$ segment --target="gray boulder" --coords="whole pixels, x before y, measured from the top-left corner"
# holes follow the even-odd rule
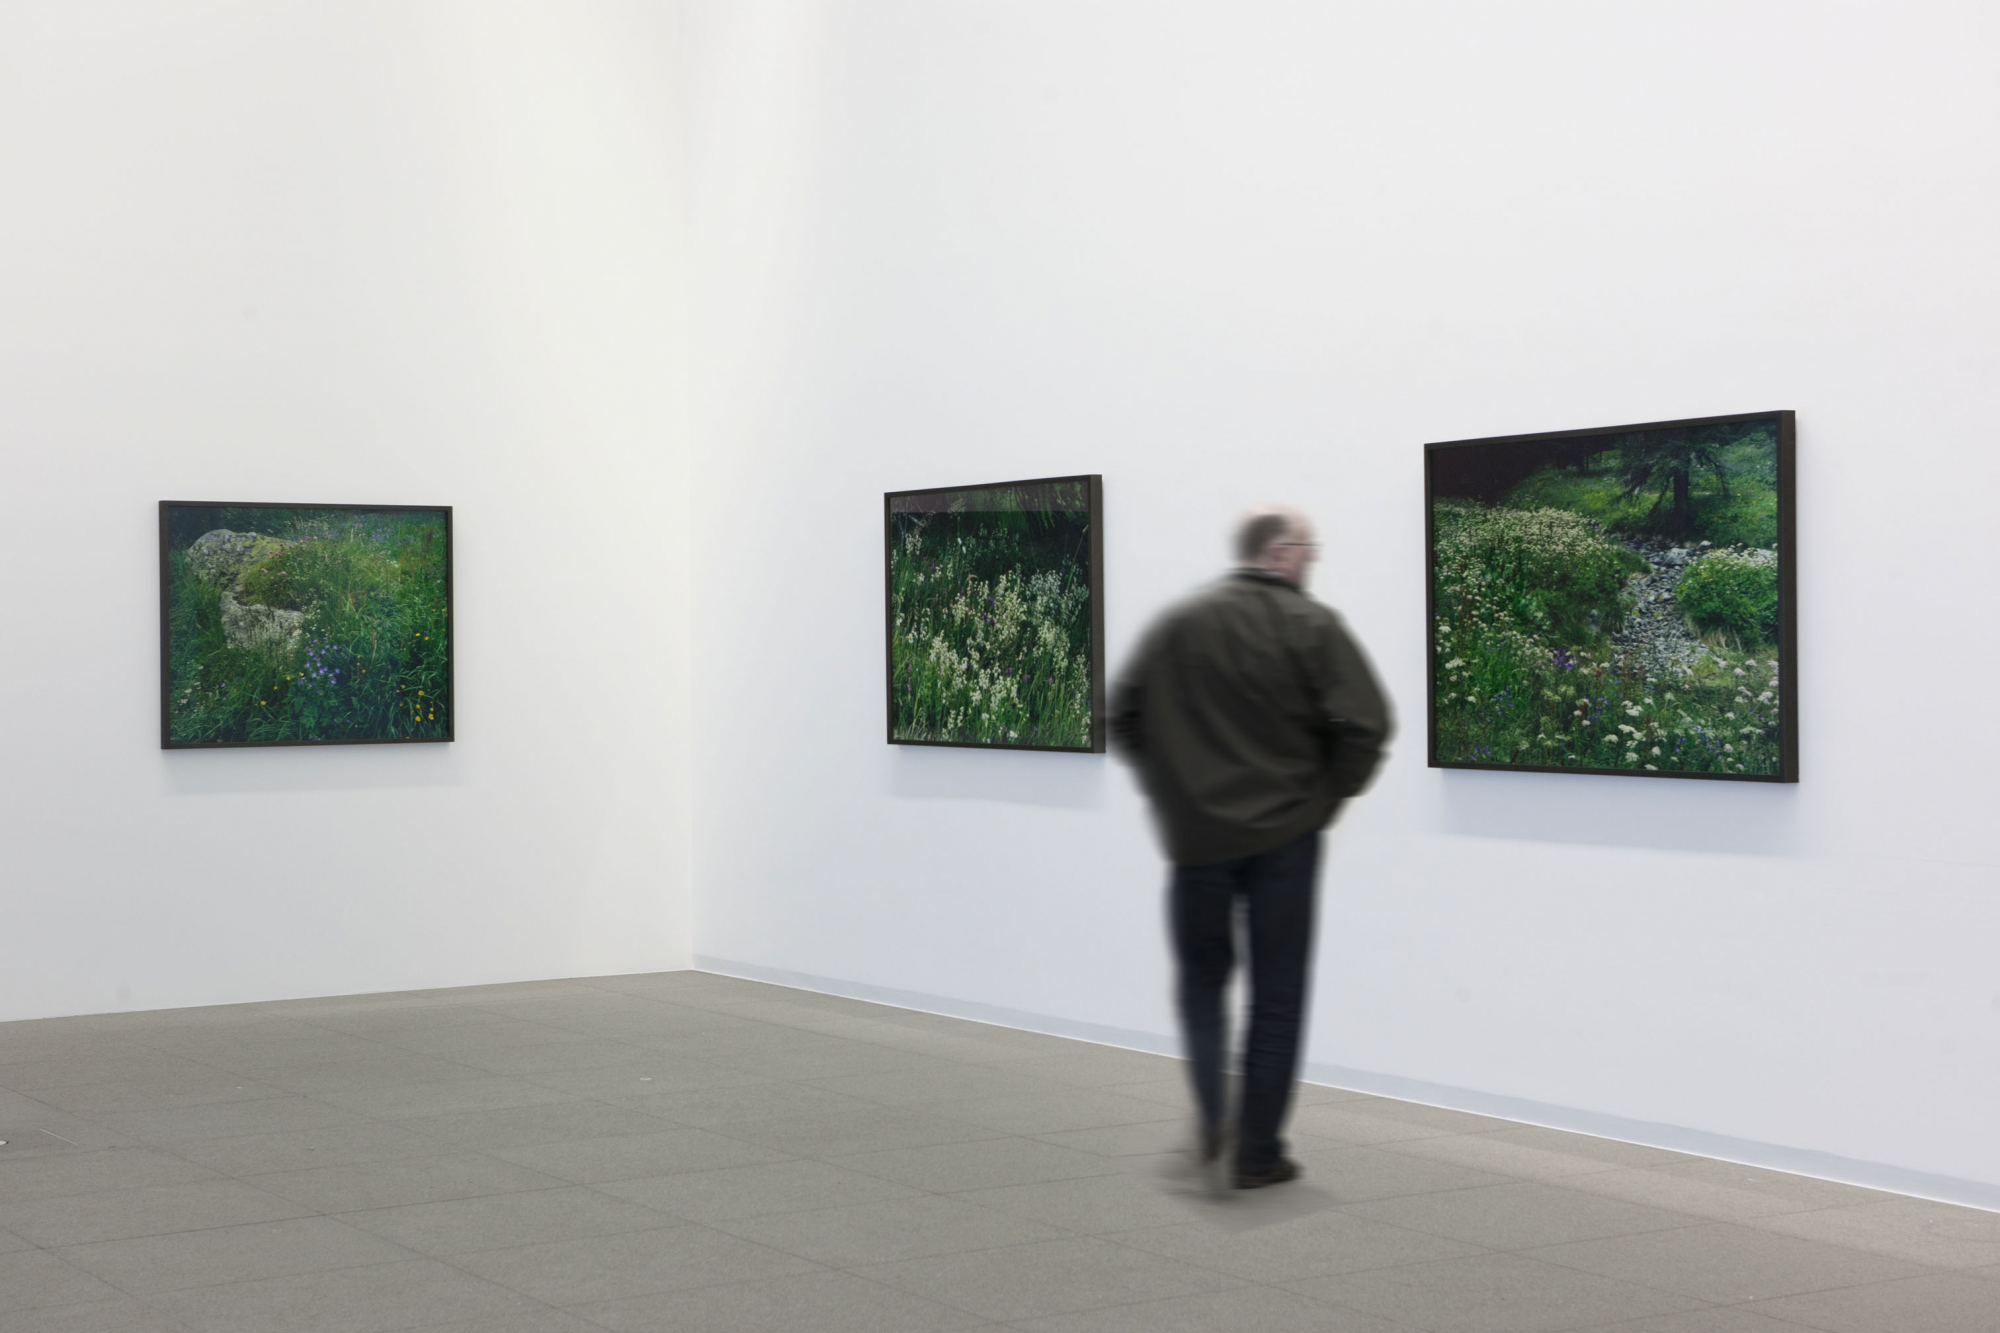
[[[253,533],[238,533],[224,528],[208,531],[189,545],[187,554],[190,565],[199,579],[226,588],[234,584],[246,565],[283,546],[277,539]]]
[[[226,641],[233,647],[246,648],[269,644],[290,648],[295,644],[302,630],[306,612],[240,602],[232,589],[224,589],[220,598],[222,624]]]
[[[216,528],[199,537],[188,547],[188,560],[198,578],[221,587],[220,600],[222,625],[226,641],[233,647],[248,648],[267,644],[289,647],[295,644],[302,630],[305,611],[265,606],[245,599],[240,577],[247,568],[285,549],[288,543],[263,535]]]

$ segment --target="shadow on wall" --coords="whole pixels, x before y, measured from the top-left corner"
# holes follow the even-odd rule
[[[1111,764],[1106,755],[900,745],[892,747],[890,792],[897,797],[994,801],[1021,805],[1092,810],[1104,806]]]
[[[163,788],[168,795],[191,796],[246,792],[356,790],[456,786],[461,782],[456,754],[452,745],[426,743],[418,744],[374,744],[161,751]]]
[[[1439,770],[1441,830],[1454,835],[1721,854],[1791,856],[1799,851],[1797,785],[1613,778],[1585,775]]]

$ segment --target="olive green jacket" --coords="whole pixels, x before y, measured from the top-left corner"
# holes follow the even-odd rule
[[[1329,823],[1344,800],[1362,791],[1377,768],[1392,727],[1389,705],[1361,651],[1331,609],[1274,575],[1246,568],[1228,576],[1166,613],[1148,632],[1114,688],[1109,723],[1113,747],[1134,764],[1150,800],[1169,858],[1178,865],[1203,865],[1255,855]]]

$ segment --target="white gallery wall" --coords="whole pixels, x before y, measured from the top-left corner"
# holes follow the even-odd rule
[[[0,8],[0,560],[7,575],[0,606],[0,1019],[686,966],[684,240],[673,12],[662,4],[12,0]],[[458,737],[456,744],[162,753],[158,746],[157,503],[160,499],[445,504],[455,506]]]
[[[1242,504],[1281,497],[1308,507],[1328,544],[1317,585],[1369,646],[1402,712],[1403,732],[1374,792],[1351,807],[1331,841],[1309,1055],[1317,1077],[2000,1207],[2000,843],[1992,832],[2000,717],[1989,704],[2000,465],[2000,250],[2000,11],[1985,3],[1363,4],[1035,0],[721,1],[689,5],[693,425],[695,958],[710,967],[1170,1050],[1160,864],[1129,776],[1109,758],[897,748],[882,743],[881,492],[1088,471],[1104,474],[1108,637],[1113,668],[1156,609],[1223,566],[1225,530]],[[1778,408],[1798,411],[1801,783],[1792,787],[1430,771],[1423,762],[1423,442]]]

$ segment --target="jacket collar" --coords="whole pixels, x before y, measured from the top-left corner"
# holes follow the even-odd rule
[[[1231,577],[1299,592],[1298,586],[1270,571],[1255,567],[1244,566],[1236,568]]]

